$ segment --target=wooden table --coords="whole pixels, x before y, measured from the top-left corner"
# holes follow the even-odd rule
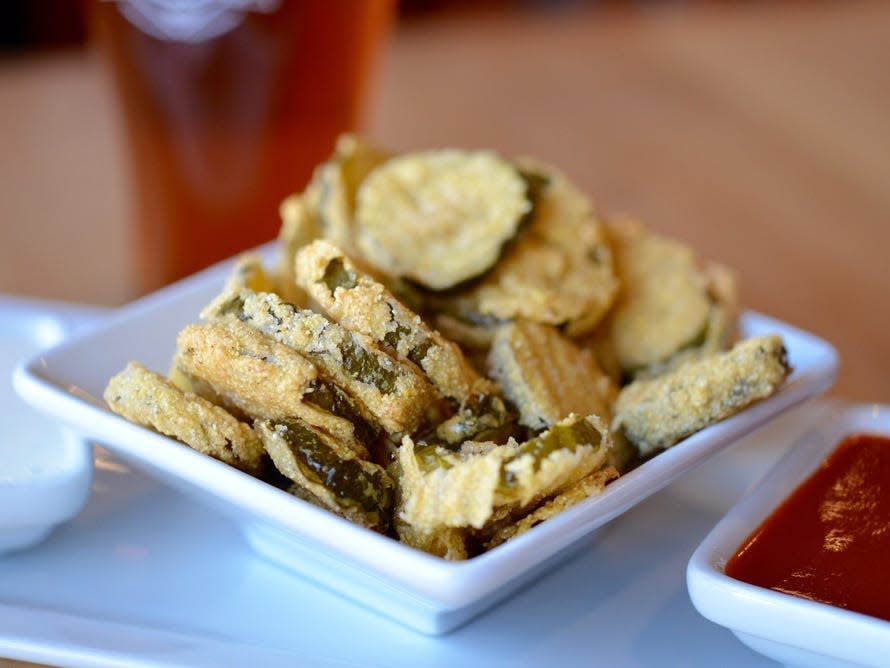
[[[509,155],[530,154],[560,166],[592,195],[603,212],[630,212],[661,232],[689,241],[703,256],[729,264],[738,272],[744,304],[812,331],[835,343],[842,357],[842,369],[832,394],[853,400],[890,402],[890,296],[887,251],[890,246],[890,73],[890,4],[877,2],[636,5],[634,10],[608,8],[415,15],[399,23],[379,70],[365,128],[374,140],[400,150],[440,146],[491,147]],[[0,292],[119,306],[135,295],[130,270],[130,201],[119,122],[96,54],[86,50],[0,61]]]

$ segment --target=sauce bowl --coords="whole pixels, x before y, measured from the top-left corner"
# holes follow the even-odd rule
[[[745,644],[764,655],[790,666],[886,666],[890,651],[890,622],[846,609],[751,584],[726,576],[725,569],[727,563],[751,534],[810,476],[847,436],[863,433],[890,436],[890,405],[840,405],[796,442],[774,468],[742,498],[708,535],[692,555],[687,568],[687,586],[692,603],[705,618],[728,628]],[[885,572],[874,572],[874,578],[886,577]]]

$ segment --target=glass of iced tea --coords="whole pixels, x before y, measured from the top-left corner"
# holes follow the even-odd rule
[[[95,37],[109,61],[124,115],[134,179],[138,291],[146,292],[275,237],[279,226],[278,205],[288,194],[302,189],[315,165],[331,153],[337,134],[356,129],[366,86],[376,55],[395,14],[394,0],[96,0],[91,7],[91,23]]]

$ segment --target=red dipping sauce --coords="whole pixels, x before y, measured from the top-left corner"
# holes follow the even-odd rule
[[[726,565],[725,572],[730,577],[756,585],[881,618],[890,621],[890,577],[887,572],[890,561],[890,437],[858,433],[843,439],[816,471],[793,492],[742,544]]]

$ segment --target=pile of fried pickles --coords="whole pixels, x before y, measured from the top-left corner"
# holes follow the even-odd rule
[[[566,508],[599,493],[614,479],[701,429],[777,392],[790,372],[783,341],[776,334],[738,341],[736,288],[731,271],[699,260],[687,246],[655,234],[636,220],[602,217],[587,197],[556,169],[529,159],[508,160],[493,152],[449,149],[393,154],[352,135],[343,135],[304,191],[283,201],[277,260],[268,267],[257,254],[244,253],[218,295],[178,334],[176,355],[166,376],[133,362],[110,380],[103,397],[113,411],[347,519],[450,561],[470,558],[513,538]]]

